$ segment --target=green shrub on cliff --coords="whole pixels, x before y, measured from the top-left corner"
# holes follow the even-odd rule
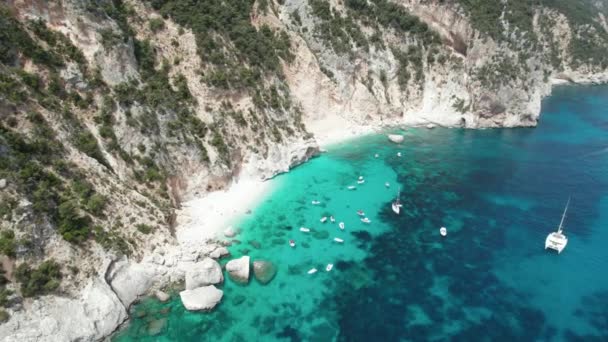
[[[32,268],[26,263],[20,264],[16,269],[14,275],[16,279],[21,285],[20,289],[21,293],[24,297],[30,297],[52,293],[58,288],[61,282],[61,277],[60,266],[52,259],[44,262],[37,268]]]

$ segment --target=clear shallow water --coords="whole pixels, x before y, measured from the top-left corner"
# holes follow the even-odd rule
[[[133,308],[131,324],[112,339],[116,341],[321,341],[338,340],[359,341],[436,340],[477,341],[608,340],[608,213],[608,87],[560,87],[544,102],[541,124],[535,129],[473,130],[443,129],[407,129],[404,145],[389,144],[384,136],[368,136],[331,148],[328,153],[276,179],[275,191],[242,221],[243,233],[236,238],[242,242],[229,247],[234,258],[244,254],[274,262],[279,268],[276,278],[264,287],[253,278],[246,287],[225,280],[223,301],[212,313],[191,313],[184,310],[177,295],[166,305],[149,298]],[[546,235],[558,225],[563,206],[571,193],[572,201],[566,223],[569,245],[560,256],[543,250]],[[401,186],[402,216],[393,215],[389,203]],[[320,217],[330,213],[347,226],[343,232],[335,224],[318,222]],[[373,222],[368,225],[360,222],[355,210],[362,208]],[[353,192],[346,189],[362,174],[367,181]],[[445,224],[449,235],[442,239],[437,230]],[[327,262],[336,264],[330,273],[323,271]],[[312,228],[308,235],[299,231],[300,225]],[[286,241],[295,239],[298,247],[291,249]],[[305,274],[312,266],[320,270],[314,275]],[[333,237],[344,238],[344,244],[334,243]],[[322,201],[320,206],[310,205],[313,198]]]

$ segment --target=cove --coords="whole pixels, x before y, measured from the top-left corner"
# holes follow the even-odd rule
[[[234,258],[244,255],[272,261],[279,268],[276,277],[265,287],[252,278],[246,287],[227,279],[221,287],[225,294],[221,304],[211,313],[186,312],[176,294],[166,304],[148,298],[132,308],[130,323],[113,337],[112,341],[399,341],[483,340],[502,341],[606,341],[608,337],[608,251],[605,247],[608,233],[608,87],[602,86],[555,87],[552,96],[544,100],[538,128],[477,130],[409,128],[400,132],[406,136],[403,144],[389,143],[384,135],[370,135],[329,147],[327,153],[275,179],[274,191],[237,225],[243,230],[229,250]],[[557,227],[567,197],[573,196],[565,226],[570,243],[561,255],[543,250],[546,235]],[[390,203],[401,188],[402,213],[398,216],[391,211]],[[371,220],[370,225],[361,222],[356,210],[363,210]],[[320,223],[319,218],[331,214],[338,222]],[[447,226],[448,237],[439,236],[440,226]],[[299,232],[301,226],[312,228],[310,233]],[[331,272],[324,271],[327,263],[335,264]],[[365,184],[355,184],[360,175],[365,178]],[[295,239],[296,248],[289,247],[288,239]],[[320,270],[314,274],[306,274],[313,266]],[[345,240],[341,245],[333,241],[334,236]],[[339,221],[346,223],[343,231],[338,228]],[[347,190],[348,185],[357,185],[357,190]]]

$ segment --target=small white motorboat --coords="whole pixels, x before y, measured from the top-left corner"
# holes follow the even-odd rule
[[[359,180],[363,180],[364,179],[363,176],[359,176],[358,179]]]
[[[399,199],[400,195],[400,191],[399,191],[397,196],[395,200],[396,201],[393,201],[391,206],[394,213],[396,213],[398,216],[400,213],[400,209],[402,206]]]
[[[397,155],[399,157],[401,157],[402,156],[401,152],[398,152]]]
[[[339,228],[342,230],[344,230],[345,226],[344,222],[340,222],[339,224]]]
[[[376,158],[380,157],[378,156],[380,155],[376,153],[374,156]]]
[[[300,230],[302,232],[310,232],[310,229],[305,227],[301,227]]]
[[[321,218],[320,221],[322,223],[326,222],[327,221],[327,217],[325,216]]]
[[[365,217],[366,218],[362,218],[361,221],[364,223],[369,223],[367,224],[371,223],[371,220],[369,218]]]
[[[440,232],[441,236],[445,237],[447,234],[447,229],[445,227],[441,227],[440,230]]]
[[[292,248],[296,246],[295,241],[293,240],[289,240],[289,244]]]
[[[365,216],[365,214],[362,210],[358,210],[357,213],[359,216]]]
[[[313,204],[311,205],[319,205],[321,202],[317,200],[313,200],[311,203]]]
[[[355,190],[356,188],[356,186],[352,185],[350,186],[348,186],[348,190]]]
[[[390,187],[390,183],[389,182],[385,182],[385,187],[389,188]]]
[[[313,274],[317,272],[317,269],[315,268],[310,269],[307,273],[309,274]]]
[[[344,240],[340,238],[335,237],[334,240],[335,242],[342,243],[344,242]]]
[[[358,180],[357,183],[360,184],[364,184],[365,182],[365,180]]]
[[[565,217],[569,205],[570,197],[567,203],[558,228],[557,232],[551,232],[547,237],[545,243],[545,249],[552,249],[556,251],[560,254],[566,246],[568,241],[567,237],[563,233],[563,225]]]
[[[327,264],[326,268],[324,269],[328,272],[330,272],[333,268],[333,264]]]
[[[331,223],[335,223],[336,220],[335,219],[333,216],[330,216],[330,221]]]

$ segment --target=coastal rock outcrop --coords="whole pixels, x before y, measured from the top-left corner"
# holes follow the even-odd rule
[[[111,286],[113,290],[123,303],[125,307],[129,307],[138,297],[144,295],[153,285],[157,279],[158,273],[151,264],[135,263],[130,263],[126,258],[110,263],[106,276],[106,279]]]
[[[275,264],[269,261],[265,260],[257,260],[253,262],[253,270],[255,278],[262,284],[266,284],[270,282],[275,276],[277,272],[277,268]]]
[[[162,302],[165,302],[169,300],[170,299],[170,295],[162,291],[158,290],[154,292],[154,294],[157,299]]]
[[[243,257],[229,261],[226,265],[226,269],[231,279],[239,283],[245,284],[249,281],[250,265],[250,256],[244,256]]]
[[[189,290],[204,286],[216,284],[223,282],[223,276],[221,266],[214,260],[210,258],[205,258],[205,259],[192,265],[186,272],[185,281],[186,290]]]
[[[226,247],[218,247],[210,253],[209,252],[209,257],[214,259],[218,259],[225,256],[228,256],[230,253]]]
[[[210,285],[190,290],[185,290],[180,293],[180,297],[183,304],[186,309],[191,311],[210,310],[214,308],[221,300],[223,296],[223,291],[218,289],[214,285]]]
[[[388,139],[393,142],[396,143],[401,143],[404,141],[404,137],[403,135],[395,134],[388,134]]]
[[[90,341],[99,340],[110,334],[123,322],[128,318],[127,311],[117,296],[102,278],[93,278],[84,288],[76,299],[53,296],[45,296],[31,302],[29,309],[12,312],[12,316],[9,321],[0,325],[0,336],[3,342],[45,341]]]

